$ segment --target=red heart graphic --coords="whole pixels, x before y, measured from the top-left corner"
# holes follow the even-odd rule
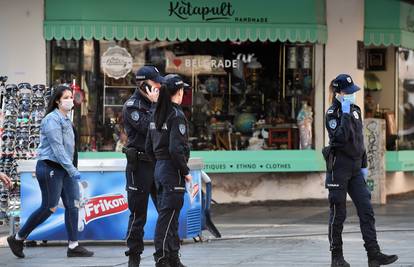
[[[173,62],[174,64],[177,68],[181,65],[182,61],[181,59],[174,59]]]

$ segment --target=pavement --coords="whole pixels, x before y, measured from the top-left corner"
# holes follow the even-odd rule
[[[181,250],[183,264],[187,266],[207,267],[216,266],[311,266],[326,267],[330,266],[329,244],[327,238],[327,231],[328,209],[326,201],[302,201],[298,202],[277,202],[255,203],[247,205],[213,205],[213,219],[224,237],[219,239],[215,238],[207,231],[203,232],[203,242],[196,242],[192,240],[185,240]],[[123,254],[125,248],[123,242],[86,243],[87,247],[95,251],[95,258],[66,258],[66,245],[62,243],[52,243],[25,248],[26,259],[16,259],[5,245],[5,233],[0,230],[0,266],[21,267],[58,267],[127,266],[127,259]],[[391,266],[414,267],[414,195],[390,199],[387,205],[375,207],[379,243],[385,253],[397,253],[400,259]],[[367,266],[367,261],[359,228],[358,217],[352,203],[348,203],[348,217],[344,230],[344,253],[347,260],[353,266]],[[153,244],[147,243],[141,266],[154,266],[152,255],[154,249]]]

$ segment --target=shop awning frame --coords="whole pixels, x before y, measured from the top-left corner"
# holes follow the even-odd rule
[[[325,8],[325,0],[297,0],[287,1],[277,0],[273,1],[257,0],[264,3],[258,3],[247,0],[231,1],[224,3],[232,3],[233,15],[217,19],[207,20],[195,15],[184,20],[168,13],[168,3],[175,3],[179,1],[154,0],[149,2],[142,0],[121,0],[117,1],[101,0],[45,0],[44,36],[46,40],[76,39],[137,40],[150,40],[209,41],[278,41],[326,43],[327,35]],[[208,1],[195,0],[191,1],[191,5],[220,5],[221,1],[214,0]],[[140,6],[142,12],[133,13],[134,6],[144,5],[144,1],[146,6]],[[248,22],[240,22],[240,18],[253,20]],[[97,12],[96,7],[99,11],[109,9],[113,12]],[[297,6],[302,6],[306,11],[300,11]]]
[[[364,41],[365,45],[406,47],[404,48],[414,49],[414,5],[404,1],[396,0],[365,0],[365,22]]]

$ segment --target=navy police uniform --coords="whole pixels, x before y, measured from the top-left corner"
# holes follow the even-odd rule
[[[187,164],[190,154],[188,142],[188,122],[180,106],[174,103],[172,109],[167,117],[166,121],[163,125],[161,130],[156,129],[154,117],[151,118],[149,133],[147,139],[146,151],[154,157],[156,161],[155,172],[155,180],[157,189],[158,209],[159,215],[156,226],[154,244],[155,242],[155,252],[154,257],[157,263],[164,259],[173,258],[178,259],[178,252],[180,248],[180,242],[178,234],[178,227],[180,211],[183,205],[185,189],[185,181],[184,177],[190,173]]]
[[[126,239],[128,250],[125,254],[128,256],[133,256],[140,255],[144,249],[143,236],[144,238],[144,228],[147,217],[147,211],[149,195],[151,195],[154,204],[157,205],[156,194],[156,189],[154,181],[154,172],[155,164],[149,156],[145,154],[145,142],[149,126],[150,119],[154,106],[149,99],[142,95],[142,92],[137,88],[131,97],[125,103],[123,107],[123,112],[124,128],[128,138],[127,146],[122,150],[127,156],[126,179],[126,187],[130,214]],[[137,80],[157,80],[162,78],[153,66],[145,66],[137,72]]]
[[[346,218],[346,199],[348,193],[357,209],[360,222],[360,226],[364,241],[367,249],[378,246],[375,225],[375,221],[373,209],[370,201],[371,195],[367,187],[366,182],[361,170],[367,167],[367,160],[363,135],[363,125],[361,111],[357,105],[351,104],[349,113],[342,113],[341,102],[335,98],[332,105],[326,112],[326,128],[329,134],[331,152],[332,154],[332,168],[327,172],[326,183],[326,187],[329,191],[330,214],[329,225],[329,239],[332,251],[338,250],[342,250],[342,236],[343,224]]]

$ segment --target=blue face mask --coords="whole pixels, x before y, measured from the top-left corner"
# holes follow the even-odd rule
[[[356,100],[356,94],[354,93],[352,94],[348,94],[341,96],[343,95],[338,94],[337,93],[336,98],[339,102],[344,102],[342,101],[347,100],[351,102],[351,104],[355,104]]]
[[[345,94],[343,97],[344,100],[348,100],[351,104],[355,104],[356,100],[356,94],[354,93],[352,94]]]

